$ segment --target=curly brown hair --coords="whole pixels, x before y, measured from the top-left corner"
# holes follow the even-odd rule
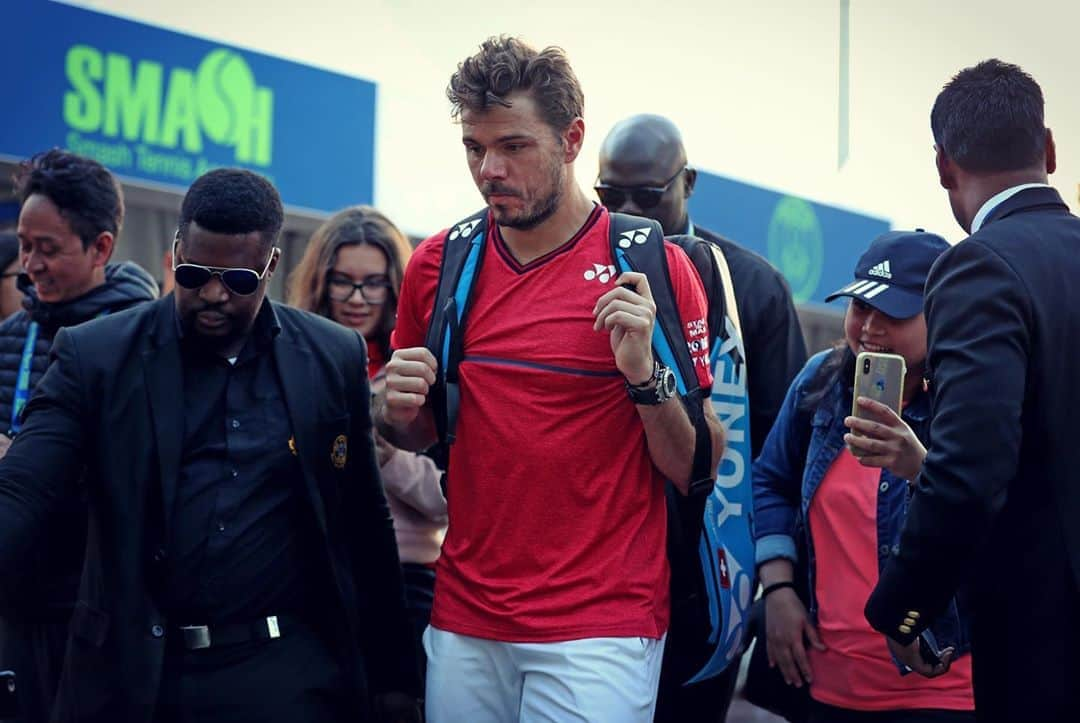
[[[368,244],[380,249],[388,260],[387,273],[392,287],[373,340],[379,344],[384,355],[389,356],[389,341],[396,319],[397,301],[406,264],[413,250],[406,236],[383,214],[370,206],[354,206],[339,211],[326,221],[312,234],[300,263],[289,276],[287,298],[289,305],[330,318],[329,299],[327,295],[327,276],[336,263],[338,250],[346,246]]]
[[[529,91],[536,103],[545,122],[559,134],[576,118],[582,117],[584,112],[584,99],[581,87],[562,48],[551,46],[538,51],[513,36],[490,37],[481,44],[479,52],[461,62],[450,80],[446,94],[452,105],[452,117],[459,121],[463,111],[485,111],[494,105],[511,106],[508,96],[516,92]]]

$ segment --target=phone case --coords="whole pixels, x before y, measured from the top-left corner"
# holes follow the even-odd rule
[[[890,407],[899,415],[900,411],[906,367],[905,360],[899,355],[886,353],[861,352],[856,359],[852,416],[865,418],[869,415],[855,402],[859,396],[873,399]]]

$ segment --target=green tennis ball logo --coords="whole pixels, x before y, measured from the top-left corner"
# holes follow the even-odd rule
[[[233,145],[238,142],[254,109],[256,90],[255,78],[249,66],[239,54],[227,49],[219,48],[209,53],[201,62],[196,72],[195,82],[199,116],[203,130],[212,141],[224,145]]]
[[[776,205],[767,231],[767,252],[769,258],[785,276],[791,286],[795,302],[805,302],[812,297],[820,281],[824,257],[824,240],[820,224],[812,207],[807,201],[785,195]]]

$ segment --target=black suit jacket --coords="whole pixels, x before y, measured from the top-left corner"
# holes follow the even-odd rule
[[[172,295],[161,300],[59,332],[53,348],[53,361],[26,409],[24,427],[0,465],[0,584],[8,584],[26,550],[49,531],[50,512],[80,484],[85,484],[90,510],[87,554],[54,721],[149,721],[158,694],[165,643],[171,625],[150,594],[150,581],[167,547],[183,434],[182,370]],[[323,540],[321,565],[332,588],[328,604],[345,669],[359,689],[364,685],[363,653],[378,657],[365,669],[372,691],[419,692],[391,519],[383,496],[373,444],[364,342],[356,333],[312,314],[273,304],[281,330],[273,342],[273,352],[303,474],[303,497],[311,507]],[[341,434],[348,444],[345,465],[339,469],[332,456]]]
[[[929,449],[910,507],[898,555],[890,561],[866,608],[872,626],[901,642],[908,642],[945,608],[949,599],[964,583],[971,583],[975,614],[973,634],[977,705],[981,714],[1019,720],[1054,720],[1069,697],[1077,705],[1076,683],[1065,678],[1080,651],[1067,649],[1077,641],[1077,582],[1080,578],[1080,472],[1076,452],[1080,439],[1080,388],[1077,383],[1080,360],[1080,223],[1052,188],[1025,189],[997,206],[979,231],[942,255],[928,276],[925,309],[928,325],[932,412]]]
[[[749,386],[748,391],[752,454],[756,459],[778,414],[790,383],[806,363],[807,355],[804,338],[788,284],[782,274],[763,257],[710,230],[694,225],[694,235],[719,247],[727,261],[732,278],[732,285],[740,319],[746,358]]]

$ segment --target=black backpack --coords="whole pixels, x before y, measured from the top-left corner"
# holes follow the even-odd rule
[[[711,439],[701,406],[711,390],[700,388],[669,276],[662,229],[656,221],[612,212],[609,237],[613,264],[619,271],[634,271],[646,274],[657,309],[653,343],[654,357],[674,371],[680,396],[697,433],[689,494],[684,496],[669,482],[666,486],[668,518],[667,552],[671,569],[672,617],[679,616],[678,624],[706,643],[715,624],[716,609],[710,612],[708,576],[717,574],[701,564],[699,551],[706,502],[714,488],[716,470],[711,468]],[[458,367],[464,356],[463,339],[472,299],[471,294],[483,260],[488,226],[488,213],[486,209],[452,226],[446,236],[432,315],[424,343],[439,362],[437,382],[428,392],[441,451],[433,456],[445,463],[454,440],[460,399]],[[709,302],[709,342],[716,338],[717,329],[724,329],[725,305],[722,281],[708,242],[689,236],[668,237],[687,253],[702,279]]]

